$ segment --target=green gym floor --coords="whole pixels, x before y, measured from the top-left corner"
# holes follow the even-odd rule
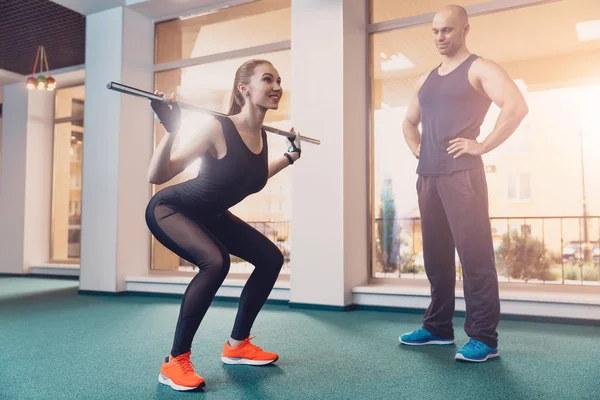
[[[77,294],[78,281],[21,277],[0,277],[0,400],[63,399],[418,399],[600,399],[600,327],[505,321],[500,324],[500,358],[481,364],[460,363],[453,359],[457,347],[466,341],[461,318],[455,318],[457,346],[439,347],[408,347],[398,345],[397,335],[420,326],[420,315],[381,311],[362,311],[343,312],[293,309],[285,305],[267,304],[258,317],[253,332],[255,344],[281,355],[276,365],[264,367],[222,365],[220,358],[223,341],[228,338],[238,303],[215,300],[199,330],[192,351],[192,359],[198,371],[207,381],[206,391],[191,393],[176,392],[157,382],[161,359],[169,353],[180,303],[180,298],[137,296],[94,296]]]

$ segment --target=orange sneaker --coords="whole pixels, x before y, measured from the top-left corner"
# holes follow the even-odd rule
[[[278,360],[278,355],[274,353],[264,351],[259,347],[249,342],[255,337],[249,337],[234,347],[230,346],[228,342],[225,342],[221,359],[226,364],[236,364],[259,365],[265,365],[270,364]]]
[[[169,386],[178,391],[189,391],[205,387],[205,380],[195,373],[193,364],[190,359],[191,351],[175,357],[170,356],[163,361],[159,377],[159,382]]]

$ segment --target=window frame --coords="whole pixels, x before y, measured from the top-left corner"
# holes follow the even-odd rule
[[[506,201],[512,203],[526,203],[532,201],[531,180],[531,172],[522,172],[510,172],[507,174],[505,196]],[[527,197],[522,196],[522,185],[525,175],[528,180],[529,192],[529,196]],[[511,177],[515,177],[515,197],[511,197],[509,194],[510,188],[510,181]]]
[[[367,51],[368,57],[367,78],[367,95],[368,141],[368,197],[367,201],[368,207],[367,214],[368,218],[367,245],[367,270],[369,283],[397,282],[399,278],[380,278],[374,277],[374,260],[376,248],[375,215],[375,195],[374,191],[375,185],[375,159],[374,155],[375,147],[375,123],[374,119],[375,111],[373,105],[373,88],[374,82],[373,67],[374,63],[373,56],[373,42],[375,34],[429,25],[434,17],[435,12],[423,14],[374,23],[368,23],[366,31],[368,46]],[[464,7],[470,18],[483,15],[508,11],[521,8],[530,7],[557,2],[562,0],[492,0],[488,2],[469,5]],[[368,9],[372,9],[372,0],[370,2]]]
[[[50,215],[50,233],[49,231],[50,245],[48,258],[50,264],[69,264],[80,265],[80,257],[74,258],[55,258],[53,252],[55,239],[54,236],[55,206],[55,195],[56,181],[54,172],[55,168],[55,160],[54,155],[55,151],[56,129],[56,125],[63,123],[81,123],[81,124],[85,133],[85,115],[80,116],[75,116],[58,118],[54,118],[53,124],[52,151],[52,184],[51,188],[52,192],[51,196]],[[55,105],[56,99],[60,91],[77,87],[85,87],[85,81],[77,81],[65,86],[61,86],[53,92]],[[81,237],[81,232],[83,224],[78,224],[79,232],[78,236]],[[79,190],[83,191],[83,177],[81,177],[81,182]],[[68,237],[72,234],[68,230],[67,237],[67,247],[68,245]],[[80,214],[83,207],[82,201],[80,204]],[[83,153],[81,159],[82,169],[83,167]],[[69,213],[71,209],[71,203],[69,200]],[[85,103],[85,93],[84,95],[84,105]]]

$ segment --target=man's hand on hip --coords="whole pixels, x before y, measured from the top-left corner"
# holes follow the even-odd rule
[[[457,158],[465,154],[476,156],[481,156],[483,153],[483,147],[480,143],[475,140],[463,138],[457,138],[450,141],[450,146],[447,150],[449,154],[453,155],[453,158]]]

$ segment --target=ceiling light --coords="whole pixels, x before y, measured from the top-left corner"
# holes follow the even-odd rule
[[[26,81],[26,85],[27,89],[33,89],[37,87],[37,81],[33,76],[29,76]]]
[[[27,77],[26,81],[26,85],[27,89],[31,90],[36,88],[40,90],[44,90],[53,91],[56,87],[56,82],[54,78],[49,75],[49,70],[45,47],[43,46],[38,46],[38,48],[31,76]],[[36,69],[38,65],[38,61],[39,59],[40,73],[36,78]],[[46,69],[46,73],[44,77],[44,65]]]
[[[54,90],[56,87],[56,82],[54,78],[52,77],[48,77],[47,80],[47,90],[50,91]]]

